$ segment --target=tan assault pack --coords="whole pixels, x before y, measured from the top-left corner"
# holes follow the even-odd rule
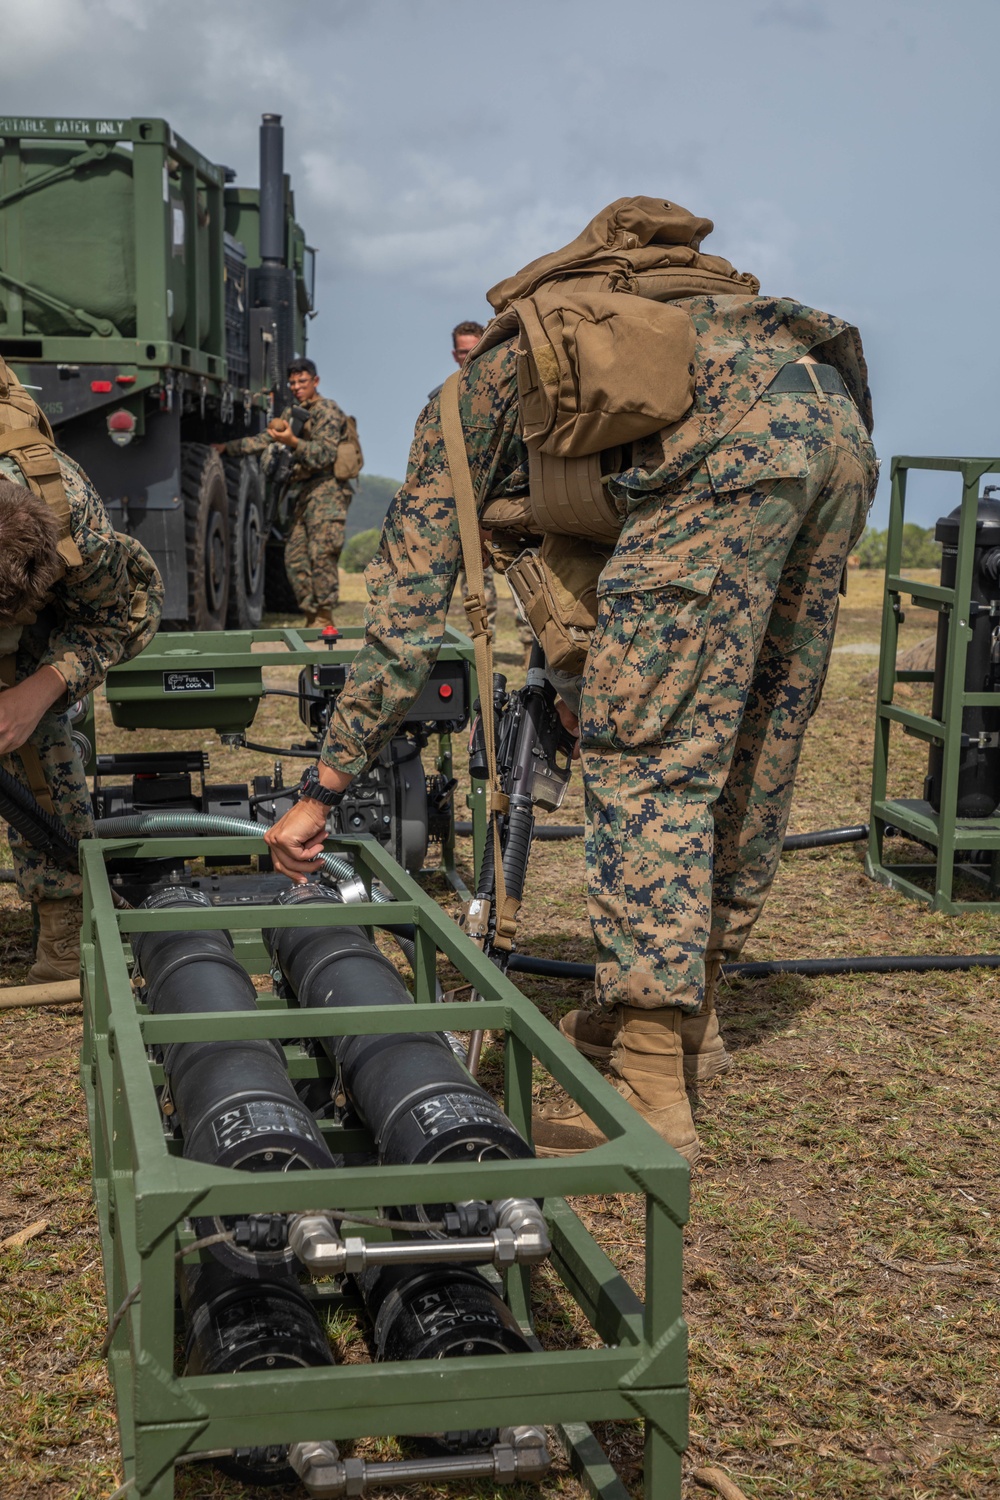
[[[65,571],[82,565],[83,559],[72,535],[72,514],[58,459],[51,423],[0,357],[0,456],[9,456],[18,465],[26,487],[45,501],[58,520],[60,535],[58,550]],[[115,534],[125,556],[130,592],[130,633],[122,659],[129,660],[140,653],[153,637],[160,622],[164,592],[158,569],[146,549],[134,538],[122,533]],[[0,670],[6,662],[8,676],[20,629],[3,633],[9,649],[0,642]]]
[[[756,296],[760,283],[722,258],[701,253],[699,246],[714,225],[677,205],[649,197],[621,198],[595,217],[577,239],[494,286],[487,295],[496,313],[472,358],[516,334],[519,408],[529,459],[529,495],[486,505],[479,524],[493,535],[488,549],[498,571],[504,572],[521,609],[544,648],[549,665],[573,674],[581,672],[596,619],[596,585],[625,519],[606,487],[606,477],[622,468],[627,445],[684,419],[695,397],[695,329],[685,309],[670,304],[699,294]]]
[[[344,481],[353,479],[360,475],[364,461],[354,416],[346,416],[344,434],[338,445],[334,466],[334,475],[336,479]]]
[[[58,551],[65,568],[82,565],[82,558],[71,533],[71,513],[55,449],[54,435],[48,419],[0,357],[0,456],[9,456],[18,464],[25,485],[46,502],[58,520],[60,532]]]

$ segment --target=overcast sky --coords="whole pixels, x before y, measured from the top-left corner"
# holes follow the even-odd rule
[[[999,450],[1000,268],[996,68],[1000,5],[994,0],[718,0],[698,5],[657,0],[336,0],[166,0],[0,0],[0,109],[6,113],[163,116],[205,155],[235,167],[243,184],[257,181],[257,125],[264,110],[283,114],[298,216],[319,253],[318,317],[311,325],[309,351],[320,364],[324,389],[357,417],[370,471],[401,477],[413,422],[428,389],[450,373],[449,331],[457,321],[489,315],[483,292],[498,278],[573,237],[594,213],[619,195],[648,194],[673,199],[716,223],[706,247],[759,276],[765,292],[792,296],[857,322],[869,357],[879,453],[993,454]],[[924,485],[913,494],[912,518],[929,524],[959,495]]]

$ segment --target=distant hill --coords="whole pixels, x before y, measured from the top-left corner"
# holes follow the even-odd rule
[[[377,475],[363,473],[357,483],[357,489],[349,511],[346,527],[346,537],[371,528],[381,528],[388,507],[401,481]]]

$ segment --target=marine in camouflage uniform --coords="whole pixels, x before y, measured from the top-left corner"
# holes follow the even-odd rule
[[[599,616],[583,678],[580,726],[588,821],[589,910],[598,951],[597,999],[627,1017],[633,1036],[633,1073],[618,1067],[623,1095],[642,1094],[643,1050],[651,1077],[662,1063],[652,1015],[695,1016],[705,995],[706,967],[740,952],[776,872],[803,735],[819,696],[831,648],[840,581],[850,548],[863,527],[875,479],[865,367],[856,332],[840,320],[782,298],[701,295],[677,301],[696,326],[696,403],[687,418],[632,446],[630,467],[611,477],[609,488],[626,517],[620,539],[599,583]],[[337,772],[358,773],[392,733],[420,690],[435,656],[460,560],[459,532],[437,403],[428,405],[417,428],[405,481],[387,516],[379,551],[368,570],[367,639],[338,698],[321,759]],[[459,409],[477,503],[527,492],[528,468],[518,415],[514,344],[507,342],[465,365]],[[690,1141],[676,1144],[692,1159],[698,1147],[687,1109]],[[659,1128],[655,1104],[641,1111]],[[595,1144],[592,1126],[578,1144]],[[812,354],[821,365],[798,364]]]
[[[66,682],[66,695],[43,714],[27,743],[37,752],[55,814],[69,832],[80,839],[94,834],[90,796],[80,758],[72,742],[66,709],[99,686],[114,665],[134,653],[137,633],[135,545],[115,534],[100,498],[84,472],[65,454],[57,453],[70,511],[71,535],[79,550],[81,564],[67,568],[33,621],[20,628],[0,627],[13,654],[12,686],[25,680],[45,666],[53,666]],[[82,882],[78,870],[66,868],[11,829],[9,838],[20,895],[35,904],[55,902],[67,918],[65,939],[78,950],[79,910]],[[154,631],[162,608],[162,586],[149,557],[142,553],[142,566],[151,570],[141,608],[145,610],[143,635]],[[0,755],[2,768],[30,789],[30,781],[20,754],[13,752]],[[12,458],[0,458],[0,476],[21,484],[21,472]],[[54,977],[33,971],[33,978]]]
[[[317,395],[307,405],[309,416],[295,449],[287,493],[291,525],[285,541],[284,565],[299,607],[310,623],[318,617],[328,619],[339,602],[339,558],[344,546],[346,517],[354,492],[350,481],[337,479],[333,474],[338,448],[345,432],[346,415],[334,400]],[[266,432],[224,444],[223,451],[232,455],[262,453],[274,447],[273,439]],[[291,422],[292,408],[288,406],[282,413],[282,420]]]

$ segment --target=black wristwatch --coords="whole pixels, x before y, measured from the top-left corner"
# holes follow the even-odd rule
[[[305,772],[298,788],[298,794],[300,798],[305,797],[316,801],[329,808],[335,808],[339,806],[345,795],[345,790],[334,790],[327,787],[320,780],[316,766],[311,766]]]

